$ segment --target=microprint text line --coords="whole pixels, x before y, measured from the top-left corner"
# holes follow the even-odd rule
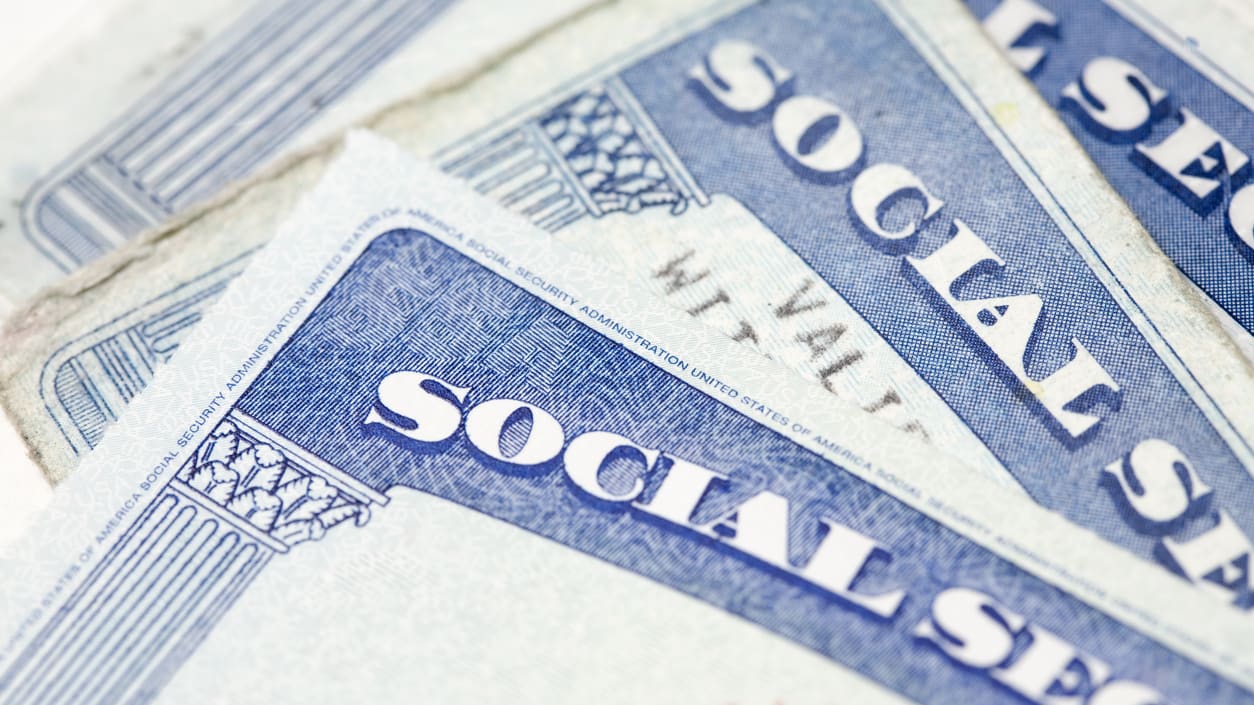
[[[581,300],[572,293],[552,283],[528,264],[513,266],[513,260],[502,251],[481,238],[468,240],[466,246],[478,256],[510,271],[537,295],[553,300],[557,306],[573,316],[585,318],[617,339],[635,353],[660,365],[664,364],[684,373],[696,387],[703,387],[713,390],[732,402],[730,406],[782,429],[790,429],[793,433],[808,436],[813,432],[810,426],[792,419],[764,402],[742,392],[713,374],[691,363],[686,359],[638,333],[605,311],[585,304],[580,305]],[[840,447],[832,441],[819,440],[837,452],[841,452]]]

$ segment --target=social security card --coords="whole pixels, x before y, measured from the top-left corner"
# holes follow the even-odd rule
[[[1254,187],[1249,183],[1254,142],[1254,75],[1247,41],[1252,28],[1214,5],[1165,1],[971,0],[971,8],[982,17],[988,32],[1040,89],[1112,184],[1131,206],[1160,247],[1212,304],[1248,354],[1254,353]]]
[[[192,692],[218,703],[283,682],[282,702],[319,702],[325,674],[365,643],[403,663],[423,642],[422,612],[387,607],[423,599],[422,573],[413,562],[378,562],[369,537],[378,522],[395,552],[437,556],[446,529],[486,541],[453,542],[480,571],[464,574],[459,592],[497,594],[500,580],[510,584],[510,612],[546,607],[554,628],[566,620],[561,604],[539,598],[550,586],[510,581],[535,558],[553,556],[552,570],[599,578],[570,590],[612,613],[648,608],[623,590],[687,594],[675,623],[748,623],[730,647],[751,663],[761,647],[770,659],[789,641],[831,662],[814,676],[870,703],[1083,702],[1091,705],[1254,702],[1254,662],[1245,653],[1250,630],[1219,601],[1190,599],[1193,589],[946,459],[635,293],[591,262],[557,248],[545,235],[387,143],[363,133],[192,337],[182,354],[60,492],[49,515],[5,560],[5,602],[0,608],[0,703],[140,702]],[[582,626],[607,671],[658,643],[700,645],[700,637],[662,626],[656,635],[621,631],[608,617]],[[497,636],[476,631],[482,666],[443,661],[443,679],[505,663],[568,659],[555,635],[513,655],[482,648]],[[353,676],[359,700],[388,700],[388,677]],[[560,677],[526,681],[549,698],[574,702]],[[633,676],[667,696],[646,670]],[[510,617],[491,630],[509,632]]]
[[[975,25],[946,3],[853,2],[836,4],[783,2],[736,9],[621,58],[483,129],[439,156],[446,168],[590,253],[602,249],[623,260],[644,239],[663,255],[643,262],[661,295],[701,291],[682,305],[700,319],[741,300],[776,322],[828,303],[813,298],[818,280],[850,309],[846,319],[826,320],[828,306],[765,352],[805,363],[798,367],[829,387],[876,364],[846,333],[868,326],[941,400],[919,423],[957,419],[968,436],[952,435],[937,442],[946,451],[983,464],[988,456],[1037,502],[1242,607],[1252,603],[1249,565],[1254,518],[1249,405],[1250,371],[1084,156],[1034,90],[966,30]],[[690,259],[692,242],[735,262],[738,276],[711,286],[708,266]],[[761,345],[760,328],[746,316],[724,330],[732,337]],[[753,290],[800,268],[794,287],[756,298]]]

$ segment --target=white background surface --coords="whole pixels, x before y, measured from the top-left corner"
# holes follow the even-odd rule
[[[0,0],[0,98],[7,96],[13,88],[36,75],[40,66],[59,51],[70,45],[79,38],[97,30],[113,11],[124,4],[121,0]]]

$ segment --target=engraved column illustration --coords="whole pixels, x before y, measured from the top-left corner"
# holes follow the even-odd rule
[[[480,192],[490,196],[543,228],[554,232],[586,216],[600,217],[613,212],[635,212],[647,208],[664,207],[681,214],[692,200],[704,207],[710,201],[677,157],[628,88],[617,78],[610,78],[582,90],[545,113],[522,121],[517,126],[456,147],[442,158],[442,169],[469,182]]]
[[[2,703],[143,703],[151,700],[269,561],[308,542],[321,540],[334,527],[366,524],[372,504],[385,505],[387,498],[299,447],[238,410],[233,410],[179,469],[157,497],[124,531],[124,536],[50,622],[0,678],[0,688],[8,692]]]

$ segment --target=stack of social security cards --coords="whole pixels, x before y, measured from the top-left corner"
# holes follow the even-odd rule
[[[9,487],[28,455],[56,489],[28,526],[8,516],[0,558],[0,705],[142,703],[545,703],[1211,705],[1254,704],[1254,275],[1254,8],[1232,0],[631,0],[279,0],[129,1],[97,32],[46,62],[0,109],[4,323],[0,399],[26,447],[3,459]],[[9,491],[0,515],[44,501]]]

